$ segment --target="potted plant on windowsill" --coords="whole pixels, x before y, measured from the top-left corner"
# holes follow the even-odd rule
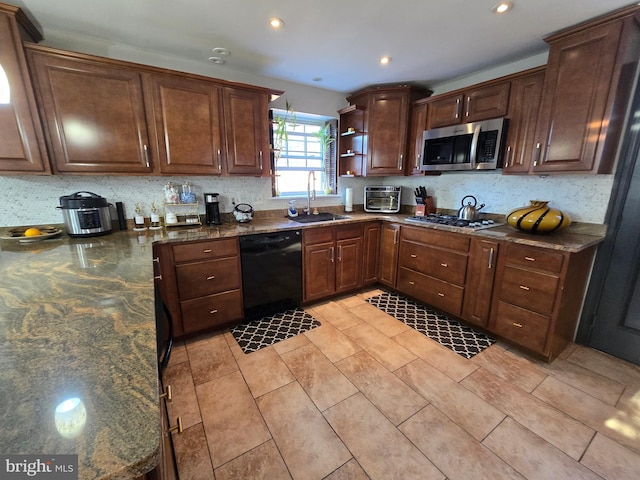
[[[276,114],[273,119],[274,149],[274,153],[277,159],[280,155],[280,153],[288,140],[288,135],[287,124],[291,124],[296,125],[296,115],[291,104],[285,98],[285,110],[284,115]]]

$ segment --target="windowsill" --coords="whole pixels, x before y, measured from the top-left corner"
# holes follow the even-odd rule
[[[293,195],[291,196],[286,196],[270,197],[269,200],[306,200],[308,195]],[[342,198],[342,196],[338,194],[320,194],[316,193],[316,199],[325,198]]]

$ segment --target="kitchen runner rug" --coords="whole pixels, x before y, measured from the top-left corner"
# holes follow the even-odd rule
[[[308,313],[299,308],[291,309],[253,321],[249,323],[237,325],[230,330],[232,334],[242,349],[245,354],[251,353],[268,346],[318,327],[322,324]]]
[[[436,341],[460,355],[466,358],[471,358],[493,344],[496,340],[440,313],[434,311],[423,305],[393,293],[386,292],[367,299],[369,303],[421,333]]]

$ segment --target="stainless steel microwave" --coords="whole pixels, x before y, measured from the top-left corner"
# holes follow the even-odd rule
[[[503,118],[482,121],[423,131],[423,146],[421,160],[421,171],[489,170],[502,167],[502,149],[506,136],[507,120]]]

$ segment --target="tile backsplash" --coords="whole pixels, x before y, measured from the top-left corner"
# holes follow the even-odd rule
[[[59,197],[81,191],[89,191],[106,198],[110,203],[123,202],[127,218],[132,218],[136,202],[140,204],[147,217],[150,213],[151,203],[156,202],[161,212],[165,185],[169,180],[178,185],[188,180],[194,186],[200,202],[200,211],[204,214],[203,193],[220,193],[220,211],[224,213],[232,211],[234,203],[249,203],[257,210],[269,210],[282,209],[284,216],[288,199],[272,199],[270,179],[249,177],[229,178],[194,176],[190,177],[98,176],[40,176],[23,175],[19,176],[0,176],[0,227],[34,224],[63,223],[63,217],[58,209]],[[354,204],[363,204],[363,186],[368,185],[402,185],[402,204],[415,205],[413,190],[416,186],[424,185],[435,198],[437,208],[458,209],[464,195],[474,195],[480,204],[486,204],[483,211],[490,213],[507,213],[512,209],[529,203],[532,199],[549,200],[551,204],[567,213],[576,221],[603,224],[613,182],[613,175],[567,175],[542,177],[532,176],[504,176],[498,172],[449,173],[438,176],[417,177],[339,178],[339,195],[318,198],[314,205],[319,207],[343,204],[344,189],[349,186],[354,188]],[[307,204],[305,198],[299,201],[300,206]]]

